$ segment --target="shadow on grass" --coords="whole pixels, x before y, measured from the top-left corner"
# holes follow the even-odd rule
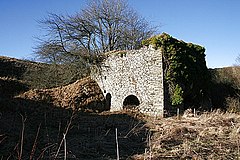
[[[21,99],[0,99],[0,151],[1,159],[17,159],[21,154],[21,143],[23,147],[21,159],[30,159],[32,153],[32,159],[53,159],[59,147],[60,149],[57,158],[61,158],[64,157],[64,144],[60,147],[60,143],[66,130],[67,125],[70,124],[69,130],[66,136],[66,143],[67,159],[116,159],[116,138],[115,129],[118,128],[118,138],[120,159],[131,159],[131,156],[144,153],[146,146],[146,142],[148,131],[143,120],[137,119],[132,114],[122,113],[115,114],[107,112],[98,114],[98,113],[77,112],[73,114],[73,111],[55,107],[43,102],[39,102]],[[23,133],[23,143],[20,142],[22,133]],[[25,120],[24,125],[24,134],[23,131],[23,124],[22,120]],[[39,127],[39,135],[37,133]]]

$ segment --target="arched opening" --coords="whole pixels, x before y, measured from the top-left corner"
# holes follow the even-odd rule
[[[110,110],[111,104],[111,95],[112,94],[108,93],[106,95],[106,109],[109,110]]]
[[[123,108],[126,109],[132,109],[137,107],[138,105],[139,107],[140,102],[138,98],[137,97],[133,95],[130,95],[126,97],[123,102]]]

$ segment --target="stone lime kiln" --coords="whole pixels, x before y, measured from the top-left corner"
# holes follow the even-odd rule
[[[164,102],[163,75],[162,54],[160,50],[156,50],[151,47],[144,47],[139,50],[121,51],[116,51],[110,52],[105,54],[105,58],[99,67],[91,69],[91,77],[97,82],[101,89],[106,99],[106,104],[111,111],[115,111],[120,110],[124,108],[135,107],[141,112],[149,115],[156,116],[163,116]]]

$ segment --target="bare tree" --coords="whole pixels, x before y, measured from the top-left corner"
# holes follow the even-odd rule
[[[240,54],[239,54],[236,59],[236,65],[239,66],[240,66]]]
[[[129,7],[125,0],[93,0],[83,9],[75,15],[68,15],[66,16],[54,14],[50,14],[49,17],[41,21],[40,22],[47,31],[46,35],[41,41],[36,49],[36,53],[39,59],[46,60],[50,63],[52,62],[61,63],[75,61],[83,58],[84,56],[98,54],[104,52],[115,50],[135,49],[141,47],[141,41],[152,36],[155,32],[156,27],[151,27],[146,20],[137,14],[138,13]]]

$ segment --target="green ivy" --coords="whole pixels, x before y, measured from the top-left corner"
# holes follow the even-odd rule
[[[181,40],[177,40],[168,34],[164,33],[163,34],[152,37],[146,40],[142,41],[142,45],[147,46],[152,45],[155,49],[159,49],[163,52],[164,72],[164,80],[168,87],[170,98],[171,96],[171,105],[181,105],[187,102],[191,102],[195,103],[200,101],[203,92],[202,91],[206,88],[210,78],[206,65],[205,56],[205,48],[199,45],[194,44],[185,42]],[[195,105],[194,103],[189,105]]]

